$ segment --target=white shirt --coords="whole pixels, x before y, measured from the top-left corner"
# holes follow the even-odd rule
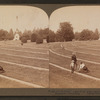
[[[70,65],[70,67],[74,67],[74,63],[72,62]]]
[[[85,64],[83,63],[81,64],[80,65],[80,69],[84,68],[85,66]]]

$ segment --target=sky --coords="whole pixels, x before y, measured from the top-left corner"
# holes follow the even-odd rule
[[[25,28],[27,30],[33,30],[35,27],[35,29],[40,28],[47,28],[48,26],[48,17],[47,15],[42,9],[30,6],[17,6],[13,5],[15,6],[0,6],[0,29],[3,29],[9,31],[12,27],[13,31],[15,31],[17,27],[20,31],[24,32]]]
[[[51,14],[50,19],[50,29],[54,31],[54,32],[58,31],[56,30],[59,29],[59,24],[62,22],[66,22],[64,21],[69,22],[72,24],[72,25],[74,33],[75,32],[80,32],[84,29],[89,29],[93,31],[95,31],[96,27],[99,31],[100,33],[100,6],[68,6],[66,7],[60,8],[56,10]]]

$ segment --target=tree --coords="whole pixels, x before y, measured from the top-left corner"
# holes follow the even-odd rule
[[[92,33],[92,39],[94,40],[98,40],[99,38],[99,32],[97,28],[94,33],[93,35]]]
[[[78,40],[98,40],[99,38],[99,33],[97,28],[94,33],[93,31],[92,31],[88,29],[85,29],[80,32],[75,32],[75,39]]]
[[[72,25],[68,22],[64,22],[60,23],[60,24],[59,28],[60,27],[57,32],[58,36],[59,34],[62,39],[60,40],[68,41],[72,41],[73,37],[74,39],[74,34]]]
[[[54,31],[50,30],[49,29],[49,33],[47,37],[47,43],[50,42],[55,42],[55,35]]]
[[[80,32],[75,32],[75,40],[80,40]]]
[[[22,36],[22,37],[26,37],[27,40],[30,40],[31,38],[32,32],[29,30],[25,30]]]
[[[35,34],[34,32],[31,36],[31,42],[36,42],[37,36],[36,32]]]
[[[37,35],[36,42],[38,44],[39,44],[43,43],[43,38],[39,35]]]
[[[58,30],[56,33],[55,41],[58,42],[64,42],[64,39],[62,34],[59,32],[62,32]]]
[[[20,41],[23,34],[20,30],[18,33],[20,37]]]
[[[84,29],[80,34],[80,40],[92,40],[92,34],[94,34],[93,31],[86,29]]]
[[[1,29],[0,32],[0,41],[3,40],[7,39],[6,38],[6,35],[9,33],[5,30]]]
[[[39,29],[37,33],[38,34],[44,39],[46,39],[49,33],[49,28],[45,28],[43,29]]]
[[[11,28],[9,32],[6,36],[6,39],[11,40],[15,39],[14,38],[14,34],[12,29]]]
[[[49,28],[44,28],[43,31],[42,35],[44,39],[46,39],[49,33]]]
[[[49,43],[49,34],[46,39],[47,43]]]
[[[27,43],[27,38],[26,37],[22,37],[21,40],[22,43]]]

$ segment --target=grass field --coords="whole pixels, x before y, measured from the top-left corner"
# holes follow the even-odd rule
[[[76,41],[71,42],[55,43],[50,47],[50,87],[53,88],[100,88],[100,54],[100,41]],[[72,52],[76,52],[76,55],[78,60],[78,64],[82,61],[84,62],[89,69],[91,71],[88,73],[80,73],[76,71],[75,73],[71,74],[70,69],[70,65]],[[60,48],[62,43],[65,49]]]
[[[4,73],[0,73],[0,88],[50,88],[48,87],[53,88],[100,88],[100,41],[79,41],[65,42],[59,43],[61,42],[49,43],[37,44],[29,42],[24,44],[23,47],[20,43],[20,41],[0,41],[0,66],[2,66],[3,67],[5,71]],[[84,62],[89,69],[91,71],[88,73],[80,73],[76,70],[72,75],[69,64],[70,66],[72,52],[76,52],[76,55],[78,60],[78,64],[82,61]],[[65,49],[60,48],[62,43]]]
[[[49,80],[49,55],[48,48],[49,48],[47,44],[39,44],[37,45],[34,43],[29,42],[25,44],[22,46],[20,43],[20,41],[1,41],[0,44],[0,66],[2,66],[4,68],[5,72],[0,74],[0,80],[1,78],[0,84],[0,88],[46,88],[50,86],[48,86]]]

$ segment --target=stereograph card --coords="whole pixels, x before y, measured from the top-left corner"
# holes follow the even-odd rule
[[[25,4],[19,5],[0,5],[0,96],[63,96],[99,96],[100,94],[100,37],[100,5],[84,5],[72,4],[74,5],[68,4]]]

